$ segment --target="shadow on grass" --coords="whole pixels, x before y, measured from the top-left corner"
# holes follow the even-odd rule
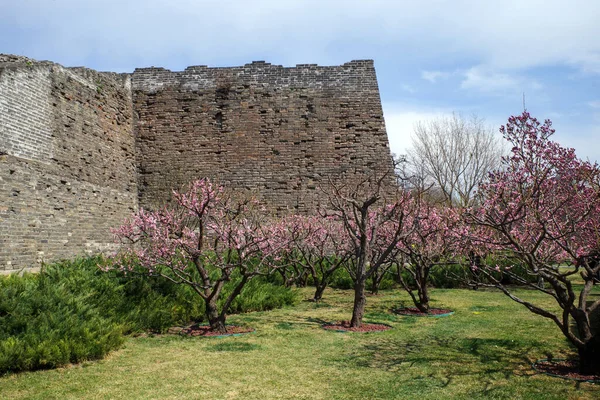
[[[320,326],[324,325],[329,324],[336,321],[327,321],[320,318],[315,318],[309,317],[305,319],[310,323],[315,324],[316,324]]]
[[[398,320],[397,316],[385,311],[376,311],[374,312],[370,312],[365,314],[365,319],[371,320],[374,321],[397,322]]]
[[[281,322],[275,325],[276,330],[277,329],[282,330],[291,330],[295,329],[294,324],[293,324],[289,322]]]
[[[256,344],[241,342],[227,342],[225,343],[220,343],[210,346],[206,348],[207,351],[218,352],[246,352],[259,349],[262,347]]]
[[[349,354],[340,355],[334,362],[338,368],[375,368],[394,373],[402,381],[401,386],[408,393],[431,393],[451,387],[450,393],[465,385],[472,386],[469,390],[468,398],[515,398],[513,383],[516,377],[529,380],[530,377],[537,375],[530,367],[533,357],[528,354],[539,354],[544,347],[542,343],[531,341],[518,342],[510,340],[475,338],[460,339],[427,336],[418,338],[402,339],[390,337],[382,337],[364,344]]]
[[[498,306],[489,306],[475,305],[477,306],[472,306],[468,308],[468,311],[481,312],[494,312],[498,311],[500,307]]]
[[[498,374],[507,379],[513,375],[526,376],[535,374],[528,368],[533,358],[529,354],[540,354],[545,348],[543,344],[535,341],[527,342],[511,340],[478,338],[472,338],[460,339],[429,336],[409,341],[391,338],[383,338],[365,344],[360,348],[339,358],[337,362],[353,366],[383,369],[389,371],[399,371],[414,367],[420,370],[429,372],[442,380],[443,385],[447,385],[457,376]]]

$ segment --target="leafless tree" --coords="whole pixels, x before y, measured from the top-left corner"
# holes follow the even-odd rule
[[[491,127],[487,127],[483,119],[475,115],[468,119],[458,114],[454,114],[450,117],[440,117],[426,122],[422,121],[416,124],[412,142],[412,147],[407,154],[407,177],[414,186],[419,186],[419,190],[431,192],[436,198],[441,198],[446,204],[455,206],[464,207],[471,205],[479,183],[486,177],[487,173],[498,168],[503,152],[503,145]]]

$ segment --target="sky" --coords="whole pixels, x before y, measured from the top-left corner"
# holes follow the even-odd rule
[[[0,0],[0,52],[57,62],[66,66],[84,66],[104,71],[131,72],[137,67],[159,66],[174,70],[182,70],[189,65],[236,66],[259,60],[286,66],[301,64],[338,65],[356,59],[374,59],[391,149],[396,155],[405,154],[416,122],[457,113],[467,116],[475,114],[496,131],[512,115],[520,114],[524,107],[539,120],[551,119],[556,132],[554,139],[566,147],[574,147],[580,158],[600,161],[600,0],[424,0],[420,1],[390,0],[28,0]]]

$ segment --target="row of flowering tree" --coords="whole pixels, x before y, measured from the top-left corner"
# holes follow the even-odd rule
[[[288,281],[302,275],[310,275],[315,288],[315,292],[312,300],[316,302],[321,300],[324,292],[335,272],[347,263],[349,255],[347,249],[347,242],[343,234],[342,226],[336,219],[329,217],[292,215],[282,218],[276,229],[270,230],[274,234],[273,241],[287,244],[280,250],[283,254],[279,257],[285,261],[285,265],[281,265],[280,271],[284,271],[286,267],[290,267],[288,274]]]
[[[355,328],[361,325],[366,302],[366,282],[371,279],[375,286],[390,266],[396,266],[410,278],[403,278],[404,274],[400,275],[400,282],[419,310],[425,313],[429,311],[428,282],[432,268],[454,262],[451,257],[457,253],[460,235],[465,233],[458,229],[460,218],[455,210],[434,205],[424,199],[423,193],[391,189],[385,186],[388,170],[378,175],[368,175],[352,183],[330,182],[325,193],[327,201],[319,216],[293,216],[285,218],[279,226],[277,242],[287,244],[285,258],[292,267],[287,273],[292,276],[302,274],[304,269],[312,278],[315,288],[314,301],[319,301],[334,272],[343,267],[353,281],[354,303],[350,327]]]
[[[590,316],[600,305],[600,300],[591,301],[590,294],[600,271],[600,167],[577,159],[573,150],[563,148],[549,139],[553,132],[549,121],[542,124],[525,113],[511,118],[502,131],[512,146],[512,154],[504,159],[502,167],[480,185],[475,203],[466,210],[431,204],[424,193],[389,187],[391,169],[353,181],[330,181],[323,189],[323,207],[310,216],[288,216],[281,219],[267,219],[256,202],[233,197],[231,193],[205,179],[194,182],[185,193],[174,193],[173,206],[152,212],[141,210],[116,232],[119,238],[132,244],[123,257],[135,258],[136,263],[122,262],[120,268],[161,276],[174,282],[191,286],[205,302],[207,318],[213,330],[226,331],[225,318],[229,307],[251,277],[293,266],[291,277],[310,276],[316,287],[313,300],[320,300],[334,272],[344,267],[353,281],[354,301],[350,327],[360,327],[365,313],[367,279],[380,279],[383,270],[394,264],[401,268],[400,283],[421,312],[429,312],[428,280],[432,269],[455,263],[466,263],[473,271],[466,279],[479,285],[494,286],[538,315],[551,319],[578,350],[582,372],[600,372],[600,337],[591,325]],[[502,282],[504,276],[552,296],[561,310],[557,313],[518,296]],[[485,254],[508,257],[526,268],[526,277],[513,271],[508,263],[490,265],[480,262]],[[217,303],[225,284],[236,276],[236,285],[218,310]],[[547,287],[532,282],[531,275],[543,279]],[[578,286],[570,278],[580,275],[585,284]]]

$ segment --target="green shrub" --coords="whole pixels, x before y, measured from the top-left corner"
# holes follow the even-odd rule
[[[379,290],[387,290],[395,288],[398,286],[396,279],[397,272],[395,270],[395,266],[385,271],[379,285]],[[371,291],[373,287],[373,276],[367,280],[366,287],[368,291]]]
[[[101,358],[111,350],[121,345],[123,341],[123,326],[117,322],[103,317],[100,308],[89,302],[88,296],[84,292],[74,293],[67,284],[56,284],[43,274],[38,275],[26,275],[21,278],[14,276],[0,279],[0,372],[48,368],[52,368],[70,363],[76,363],[84,360]]]
[[[255,278],[247,283],[242,291],[232,304],[229,312],[234,313],[241,313],[253,311],[264,311],[282,307],[288,305],[292,305],[298,302],[298,296],[297,292],[285,287],[271,283],[263,278]],[[233,284],[225,286],[221,299],[224,303],[232,288]]]
[[[440,288],[462,288],[467,286],[466,281],[474,278],[467,261],[460,262],[458,259],[458,263],[454,264],[435,266],[430,273],[430,281],[432,286]],[[526,268],[521,261],[507,256],[491,254],[485,257],[482,262],[490,269],[494,269],[497,265],[502,270],[509,266],[512,273],[528,282],[537,282],[537,277],[528,273]],[[500,280],[504,285],[517,284],[521,284],[507,274],[493,271],[490,271],[493,277]],[[491,283],[489,279],[485,279],[484,275],[479,273],[479,279],[484,283]]]
[[[344,268],[338,268],[332,275],[329,286],[333,288],[340,289],[353,289],[354,285],[353,281],[347,270]]]
[[[511,257],[511,253],[503,254],[498,253],[489,255],[485,258],[484,262],[488,267],[493,268],[498,266],[502,272],[504,270],[510,266],[510,272],[520,278],[527,282],[536,283],[538,279],[536,275],[529,274],[527,268],[522,261],[514,257]],[[521,284],[518,280],[505,273],[501,274],[498,272],[493,272],[492,275],[501,281],[503,285],[517,284]]]
[[[123,343],[124,334],[148,330],[163,333],[171,326],[201,320],[204,315],[204,303],[190,287],[175,284],[164,279],[139,276],[127,277],[115,272],[105,273],[98,269],[101,258],[93,257],[70,262],[66,261],[45,267],[39,274],[26,274],[22,277],[14,276],[0,277],[0,373],[49,368],[100,358]],[[289,289],[269,283],[260,277],[249,282],[233,306],[232,312],[241,312],[271,309],[296,302],[297,294]],[[223,288],[225,297],[232,289],[232,281]]]
[[[431,269],[429,277],[431,285],[437,288],[462,288],[466,286],[463,278],[469,271],[469,269],[463,265],[459,264],[447,264],[445,265],[436,265]]]

